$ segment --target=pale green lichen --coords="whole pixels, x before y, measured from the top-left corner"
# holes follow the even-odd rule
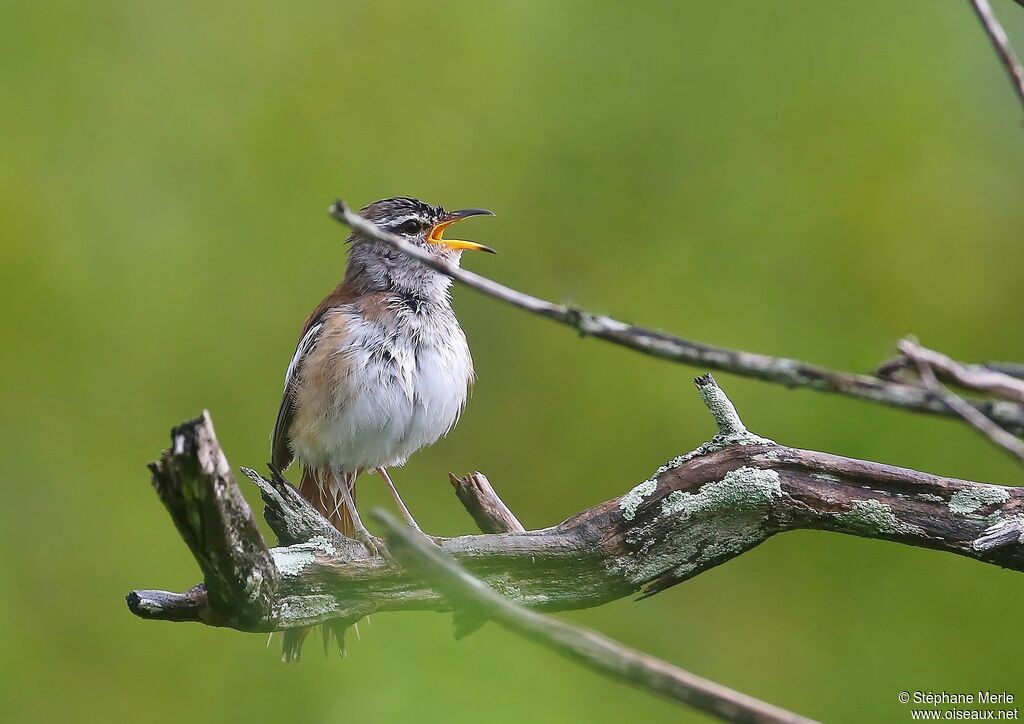
[[[488,584],[497,592],[507,598],[522,601],[523,595],[521,588],[513,582],[510,576],[502,575],[488,579]]]
[[[279,603],[277,615],[281,621],[292,623],[310,623],[323,620],[338,610],[337,602],[332,596],[323,594],[315,595],[291,596],[284,599]]]
[[[330,555],[336,555],[338,551],[331,541],[325,537],[317,535],[305,543],[271,549],[271,556],[276,566],[282,575],[289,576],[295,576],[299,574],[308,566],[315,562],[316,553],[320,552]]]
[[[323,536],[315,536],[309,540],[309,544],[329,555],[336,555],[338,552],[336,548],[330,540]]]
[[[722,480],[705,484],[695,494],[675,491],[662,501],[658,517],[627,534],[627,541],[634,546],[633,552],[619,558],[610,565],[615,572],[637,582],[646,582],[670,572],[673,577],[685,577],[710,565],[738,554],[765,539],[770,533],[769,513],[774,502],[782,497],[781,480],[777,472],[749,467],[742,467],[726,474]],[[659,537],[659,531],[665,531],[665,538]],[[683,520],[669,522],[670,517]]]
[[[517,602],[529,608],[538,607],[548,603],[552,600],[549,595],[541,593],[534,593],[536,594],[520,595]]]
[[[782,495],[780,477],[774,470],[765,470],[749,467],[742,467],[727,473],[721,481],[706,484],[696,493],[687,493],[674,490],[662,503],[662,513],[667,516],[680,514],[688,516],[721,508],[726,508],[732,511],[749,511],[769,505],[774,499]]]
[[[653,493],[657,486],[656,480],[652,479],[643,482],[636,486],[620,499],[619,507],[623,512],[624,518],[629,521],[633,520],[639,507],[645,497]]]
[[[245,578],[244,588],[247,594],[254,594],[262,588],[265,579],[259,569],[253,569]]]
[[[315,556],[312,551],[299,546],[293,546],[284,548],[275,548],[270,551],[275,565],[280,573],[285,576],[295,576],[299,574],[309,565],[315,561]]]
[[[918,527],[899,520],[892,511],[890,506],[877,500],[871,499],[853,501],[850,510],[842,514],[838,518],[842,528],[851,533],[871,537],[889,534],[919,534],[923,531]]]
[[[739,416],[735,407],[724,392],[712,379],[710,374],[696,379],[699,393],[712,415],[718,427],[721,434],[747,434],[747,430]]]
[[[959,491],[953,495],[949,502],[948,507],[951,513],[966,516],[973,514],[983,506],[1000,504],[1009,500],[1010,494],[1005,488],[988,485],[984,485]]]
[[[710,440],[704,443],[691,452],[677,458],[669,464],[675,466],[693,458],[708,454],[732,446],[772,446],[777,444],[772,440],[745,430],[739,433],[725,434],[717,434]]]
[[[690,460],[733,446],[775,446],[776,444],[773,440],[756,435],[747,431],[739,433],[725,435],[717,434],[710,440],[702,444],[695,449],[689,452],[674,458],[658,468],[650,480],[655,480],[666,472],[679,467]],[[777,451],[772,450],[765,453],[766,458],[774,460],[778,457]]]

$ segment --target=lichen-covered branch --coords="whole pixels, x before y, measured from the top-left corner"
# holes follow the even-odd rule
[[[386,243],[410,257],[466,286],[511,305],[571,327],[582,335],[599,338],[646,354],[683,364],[745,376],[790,387],[798,387],[839,394],[903,409],[951,417],[959,416],[924,387],[878,377],[833,370],[798,360],[718,347],[619,321],[610,317],[551,302],[523,293],[468,270],[454,266],[384,230],[350,210],[339,199],[328,210],[333,218],[364,235]],[[1006,400],[975,400],[968,403],[1014,434],[1024,434],[1024,403]]]
[[[387,529],[389,548],[402,565],[418,574],[430,585],[437,589],[457,610],[494,621],[505,628],[545,646],[568,658],[603,674],[700,710],[725,721],[764,724],[801,724],[813,721],[705,679],[660,660],[620,644],[592,630],[534,612],[511,601],[469,574],[450,557],[414,530],[400,524],[392,517],[379,511],[374,516]]]
[[[633,594],[650,595],[736,557],[774,534],[795,529],[820,529],[936,549],[1019,571],[1024,570],[1024,547],[1020,539],[1024,518],[1024,489],[952,479],[896,467],[780,445],[747,431],[731,403],[709,376],[697,382],[719,426],[719,434],[695,450],[669,462],[624,495],[584,511],[553,527],[537,530],[438,539],[441,549],[494,589],[522,605],[549,611],[590,607]],[[194,587],[187,595],[138,590],[129,596],[132,611],[143,617],[194,621],[249,630],[269,631],[391,610],[446,610],[444,598],[391,561],[366,555],[365,549],[327,530],[301,496],[289,494],[287,483],[266,481],[252,472],[260,487],[274,528],[285,545],[270,550],[271,572],[263,570],[265,552],[252,544],[235,564],[236,585],[224,585],[223,567],[204,565],[203,545],[217,544],[216,536],[198,544],[187,525],[181,534],[197,552],[209,588],[220,592],[217,599]],[[220,495],[239,495],[228,475],[202,477],[211,487],[171,510],[176,522]],[[248,596],[248,573],[242,564],[249,559],[262,577],[260,614],[239,616],[233,596]],[[194,469],[196,450],[177,446],[165,456],[163,464]]]
[[[232,625],[243,628],[259,625],[273,615],[274,596],[278,581],[278,573],[250,510],[235,482],[226,459],[220,448],[208,413],[204,411],[200,417],[188,421],[171,431],[172,445],[157,462],[151,464],[152,484],[203,573],[205,584],[181,595],[152,591],[136,591],[128,596],[129,609],[143,618],[163,618],[166,610],[185,619],[199,620],[216,625]]]

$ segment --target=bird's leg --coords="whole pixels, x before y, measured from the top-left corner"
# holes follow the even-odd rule
[[[370,533],[362,522],[357,510],[352,494],[350,483],[354,482],[355,476],[342,475],[332,470],[332,474],[338,493],[342,497],[342,501],[350,513],[356,537],[366,546],[371,555],[379,555],[378,542]]]
[[[376,471],[385,482],[408,525],[421,534],[424,533],[406,506],[385,468],[381,467]]]

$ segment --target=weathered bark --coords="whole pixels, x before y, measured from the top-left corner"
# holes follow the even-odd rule
[[[186,422],[171,431],[172,445],[157,462],[151,463],[152,484],[202,571],[205,583],[179,595],[156,591],[134,591],[128,597],[129,609],[145,618],[164,618],[168,605],[172,616],[182,615],[179,620],[200,620],[213,625],[235,625],[241,628],[258,627],[274,615],[278,573],[250,510],[235,482],[226,459],[220,448],[208,412],[199,417]]]
[[[811,720],[690,673],[671,664],[620,644],[592,630],[527,609],[498,594],[462,569],[453,559],[411,528],[402,525],[386,514],[378,512],[376,517],[387,528],[389,549],[403,566],[418,573],[452,603],[458,616],[468,615],[478,620],[490,620],[517,634],[548,647],[565,657],[597,672],[702,711],[726,721],[748,724],[815,724]]]
[[[1011,374],[1013,366],[1007,365],[1005,371],[991,365],[967,364],[954,360],[949,356],[922,346],[912,336],[899,341],[897,345],[900,355],[879,367],[876,373],[884,379],[895,379],[898,373],[908,370],[914,370],[919,364],[927,365],[939,379],[965,389],[994,396],[1000,399],[1024,403],[1024,379]]]
[[[498,496],[485,476],[478,471],[462,477],[450,473],[449,478],[460,501],[473,518],[480,530],[485,533],[525,532],[525,528]]]
[[[438,539],[442,550],[495,590],[524,605],[550,611],[588,607],[639,592],[648,596],[729,560],[779,532],[797,529],[821,529],[942,550],[1015,570],[1024,570],[1024,548],[1019,535],[1024,519],[1024,490],[946,478],[896,467],[779,445],[747,432],[725,396],[708,376],[697,381],[721,433],[694,451],[671,461],[623,496],[584,511],[549,529]],[[192,497],[161,496],[201,565],[210,595],[195,587],[185,594],[136,590],[128,598],[133,612],[145,618],[194,621],[252,631],[268,631],[307,625],[336,618],[351,620],[379,611],[419,609],[446,610],[448,605],[440,595],[389,560],[369,556],[361,545],[339,535],[282,481],[267,481],[252,473],[267,504],[267,520],[285,545],[266,552],[249,535],[226,535],[255,526],[224,464],[215,475],[195,475]],[[206,469],[201,461],[222,459],[208,417],[175,431],[175,447],[164,456],[161,466],[187,470]],[[200,537],[194,534],[193,515],[218,534]],[[221,545],[230,538],[238,545]]]

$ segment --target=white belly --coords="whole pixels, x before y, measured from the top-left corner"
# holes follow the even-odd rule
[[[383,329],[379,323],[360,323],[353,334],[334,353],[347,358],[347,372],[343,378],[331,381],[328,393],[320,396],[323,402],[313,424],[294,431],[292,445],[300,461],[307,465],[348,472],[402,465],[412,453],[444,436],[456,422],[465,403],[473,373],[471,359],[465,337],[452,316],[450,322],[438,328],[434,318],[429,326],[422,326],[413,314],[397,328]]]

